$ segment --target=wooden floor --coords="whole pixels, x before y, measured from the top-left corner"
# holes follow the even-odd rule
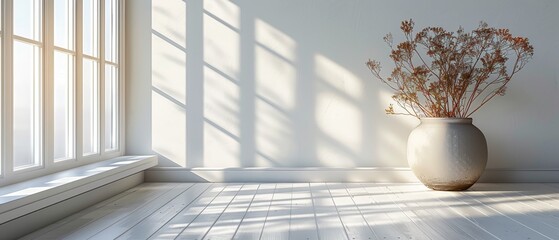
[[[414,239],[559,239],[559,184],[478,184],[467,192],[440,192],[428,190],[420,184],[296,183],[267,184],[173,183],[146,183],[91,207],[29,235],[25,239],[207,239]]]

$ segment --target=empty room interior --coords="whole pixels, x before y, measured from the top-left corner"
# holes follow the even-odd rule
[[[0,239],[335,239],[559,239],[559,10],[559,0],[488,0],[458,1],[428,0],[405,1],[327,0],[0,0]]]

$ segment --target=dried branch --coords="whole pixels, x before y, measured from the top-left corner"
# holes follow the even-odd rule
[[[449,32],[439,27],[428,27],[414,34],[414,22],[410,19],[401,23],[401,29],[404,35],[404,41],[394,45],[392,33],[383,38],[391,50],[390,57],[395,65],[389,77],[382,77],[380,61],[368,60],[367,65],[373,75],[391,88],[394,92],[393,99],[406,112],[400,113],[395,112],[392,103],[386,110],[386,114],[410,115],[418,118],[425,117],[469,117],[497,95],[504,95],[506,91],[506,86],[515,74],[523,68],[532,57],[535,50],[526,37],[512,37],[508,29],[501,29],[491,28],[483,22],[475,29],[469,33],[465,32],[461,27],[455,32]],[[506,67],[513,65],[510,69]]]

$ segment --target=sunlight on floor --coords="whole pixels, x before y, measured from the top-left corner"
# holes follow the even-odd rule
[[[559,184],[476,184],[472,190],[461,192],[445,192],[433,191],[419,184],[324,183],[249,183],[245,184],[197,183],[168,183],[153,187],[158,183],[146,183],[127,195],[115,198],[85,210],[55,224],[43,232],[39,231],[23,239],[32,239],[37,236],[60,237],[81,234],[95,238],[109,232],[103,230],[96,236],[94,226],[111,229],[109,237],[116,236],[145,239],[149,237],[160,239],[186,238],[207,239],[257,239],[261,238],[292,239],[470,239],[556,239],[559,235],[558,219],[559,205]],[[140,198],[136,197],[148,193],[160,196],[150,198]],[[136,207],[126,211],[118,210],[131,204]],[[126,228],[116,228],[112,225],[119,226],[127,222]],[[167,191],[161,188],[167,185]]]

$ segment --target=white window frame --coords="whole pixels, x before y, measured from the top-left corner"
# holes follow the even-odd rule
[[[75,78],[74,93],[74,159],[54,162],[54,95],[54,50],[67,52],[54,46],[54,2],[50,0],[42,0],[43,8],[43,37],[42,46],[43,50],[42,95],[42,108],[41,147],[41,165],[15,171],[13,157],[13,137],[12,133],[13,103],[12,85],[13,77],[13,2],[18,0],[1,0],[2,17],[1,56],[3,61],[1,66],[2,84],[0,84],[0,90],[2,114],[0,118],[0,142],[1,146],[0,153],[0,186],[7,185],[95,162],[101,161],[123,155],[125,151],[125,141],[124,137],[125,121],[124,107],[125,91],[125,0],[118,0],[118,59],[118,109],[117,150],[105,151],[104,110],[104,82],[105,74],[104,70],[105,58],[104,0],[99,1],[98,58],[98,117],[98,153],[82,157],[82,76],[83,45],[82,38],[83,0],[76,0],[74,5],[75,9],[74,30],[75,37],[74,48],[74,72]]]

